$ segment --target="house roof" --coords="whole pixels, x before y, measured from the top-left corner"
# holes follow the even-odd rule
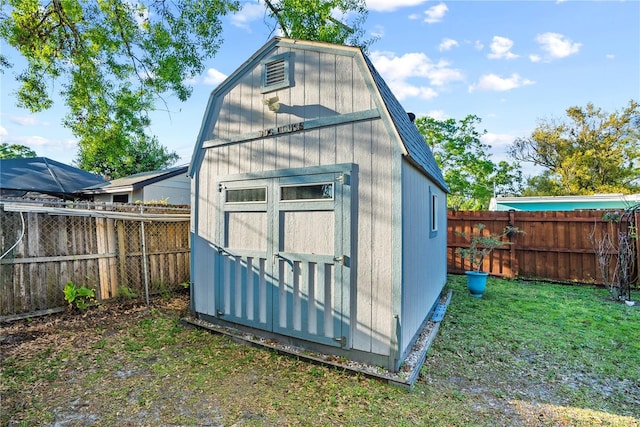
[[[209,103],[210,106],[217,93],[221,93],[234,84],[247,67],[258,62],[271,53],[273,48],[279,45],[286,45],[290,47],[319,47],[346,52],[349,56],[354,56],[362,60],[362,70],[368,70],[372,82],[379,95],[382,102],[379,107],[385,110],[386,114],[381,110],[382,117],[391,121],[401,144],[405,158],[429,177],[440,187],[448,193],[449,189],[429,147],[415,125],[409,118],[406,112],[368,58],[360,48],[312,41],[296,40],[278,37],[274,37],[261,48],[212,92]],[[209,119],[209,108],[207,108],[188,174],[193,175],[193,169],[201,159],[199,151],[205,139],[203,134]]]
[[[148,185],[152,184],[180,175],[186,175],[188,167],[185,165],[166,169],[144,172],[139,173],[116,179],[99,184],[84,188],[80,193],[85,194],[92,194],[111,193],[137,190]]]
[[[56,161],[45,157],[35,157],[31,158],[0,159],[0,193],[5,196],[22,197],[28,192],[34,192],[52,195],[58,197],[74,197],[76,191],[88,186],[106,182],[103,178],[97,175]]]
[[[594,195],[570,196],[538,196],[516,197],[496,197],[491,199],[489,210],[493,210],[502,211],[510,209],[528,211],[561,210],[596,209],[621,209],[635,205],[640,204],[640,194],[596,194]]]

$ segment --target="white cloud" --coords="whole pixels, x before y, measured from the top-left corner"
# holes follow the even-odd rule
[[[477,84],[469,86],[469,92],[480,91],[508,91],[523,86],[535,84],[535,82],[530,80],[521,78],[518,74],[515,73],[505,79],[495,74],[489,74],[481,76]]]
[[[442,110],[432,110],[428,112],[425,115],[434,119],[442,121],[447,119],[450,117]]]
[[[446,61],[440,60],[428,73],[428,77],[432,85],[439,86],[443,86],[450,82],[463,80],[464,78],[463,74],[460,70],[449,67],[450,63]]]
[[[484,46],[481,41],[477,40],[474,43],[474,48],[479,51],[483,49],[484,47]]]
[[[22,145],[28,146],[33,148],[34,147],[42,147],[50,145],[51,141],[49,139],[39,136],[30,136],[26,137],[17,137],[14,139]]]
[[[606,53],[605,58],[609,60],[615,59],[615,55],[613,54],[607,54]]]
[[[486,56],[491,59],[514,59],[519,56],[511,52],[514,42],[507,38],[499,36],[494,36],[491,43],[490,48],[491,52]]]
[[[430,24],[432,23],[436,23],[441,21],[448,10],[448,8],[445,3],[440,3],[437,5],[433,6],[424,12],[426,17],[423,21]]]
[[[415,6],[426,2],[428,0],[366,0],[367,10],[380,12],[389,11],[393,11],[402,7]]]
[[[380,25],[376,25],[370,32],[373,37],[379,38],[383,38],[385,34],[385,29],[384,27]]]
[[[209,68],[206,73],[206,75],[204,78],[204,83],[210,85],[216,86],[223,82],[227,77],[225,74],[213,68]]]
[[[266,12],[266,6],[262,1],[258,0],[250,3],[248,2],[243,5],[240,11],[231,16],[231,24],[235,26],[246,30],[251,32],[250,23],[264,17]]]
[[[399,81],[392,81],[386,82],[390,85],[391,90],[398,100],[402,100],[411,97],[415,97],[427,100],[437,97],[438,93],[433,89],[428,87],[422,86],[416,86],[409,83],[405,81],[397,80]]]
[[[446,60],[435,63],[423,53],[408,53],[397,57],[395,53],[375,51],[371,54],[371,59],[374,65],[390,86],[399,99],[411,96],[417,96],[428,99],[437,95],[435,90],[422,86],[416,86],[408,82],[409,79],[427,79],[429,84],[435,86],[443,86],[450,82],[463,80],[464,76],[460,70],[452,68]]]
[[[512,135],[508,134],[501,134],[488,132],[480,138],[482,142],[489,145],[493,148],[502,148],[510,146],[516,138]]]
[[[10,116],[10,121],[19,125],[24,126],[33,126],[37,124],[37,119],[33,116]]]
[[[540,62],[542,59],[539,55],[535,54],[530,54],[529,57],[530,61],[536,63],[536,62]]]
[[[448,38],[444,38],[440,44],[439,46],[439,50],[442,51],[447,51],[451,49],[451,48],[455,46],[459,46],[459,44],[456,40]]]
[[[4,129],[4,127],[0,125],[0,137],[3,137],[8,135],[8,133],[6,129],[5,127]]]
[[[538,34],[535,40],[539,43],[542,50],[546,52],[551,59],[563,58],[571,55],[577,53],[582,45],[581,43],[575,43],[570,39],[560,33],[546,32],[548,33]]]

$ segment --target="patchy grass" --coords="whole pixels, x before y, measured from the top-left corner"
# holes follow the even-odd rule
[[[188,305],[187,297],[157,298],[152,309],[133,305],[110,305],[78,315],[67,314],[6,325],[0,332],[0,359],[2,366],[0,389],[0,425],[233,425],[392,425],[505,426],[586,425],[637,426],[640,421],[640,310],[608,301],[606,291],[587,287],[553,285],[491,279],[483,299],[469,297],[462,276],[450,276],[449,286],[454,290],[452,302],[412,393],[359,376],[285,357],[269,351],[241,345],[225,337],[182,325],[179,320]]]
[[[490,278],[487,292],[481,300],[470,297],[466,291],[464,276],[450,276],[448,285],[454,289],[454,297],[437,339],[423,367],[423,384],[443,386],[446,382],[459,397],[473,406],[484,400],[479,416],[501,416],[513,411],[522,417],[521,422],[526,425],[638,425],[640,414],[640,343],[637,338],[640,333],[640,310],[610,301],[606,290],[585,286],[569,286],[520,281],[507,281]],[[482,425],[490,425],[488,418]]]

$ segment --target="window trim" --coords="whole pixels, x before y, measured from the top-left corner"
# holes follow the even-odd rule
[[[438,207],[439,209],[438,194],[432,191],[432,187],[429,187],[429,217],[430,222],[429,233],[429,237],[432,238],[436,237],[438,233],[438,222],[439,218]]]
[[[331,201],[335,200],[335,187],[334,182],[330,181],[324,182],[311,182],[307,183],[285,184],[280,184],[280,203],[295,203],[304,202],[327,201]],[[299,187],[305,187],[318,186],[331,185],[331,198],[312,198],[290,199],[282,199],[282,188]]]
[[[244,187],[224,188],[224,203],[229,205],[248,204],[266,204],[268,201],[268,190],[267,186],[253,186],[249,187]],[[255,190],[257,189],[264,189],[264,196],[265,194],[264,200],[246,201],[227,201],[229,191]]]
[[[286,52],[281,54],[275,55],[263,60],[260,64],[262,68],[261,73],[261,93],[266,93],[287,87],[292,86],[291,72],[292,68],[291,63],[291,52]],[[283,61],[284,71],[283,80],[273,84],[267,85],[267,72],[269,65],[279,61]]]

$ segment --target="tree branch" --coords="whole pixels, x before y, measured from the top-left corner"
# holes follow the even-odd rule
[[[281,9],[277,9],[275,8],[270,0],[265,0],[265,2],[274,15],[278,21],[283,32],[286,37],[288,38],[290,37],[289,33],[286,28],[284,20],[280,17],[279,13],[281,12]]]

